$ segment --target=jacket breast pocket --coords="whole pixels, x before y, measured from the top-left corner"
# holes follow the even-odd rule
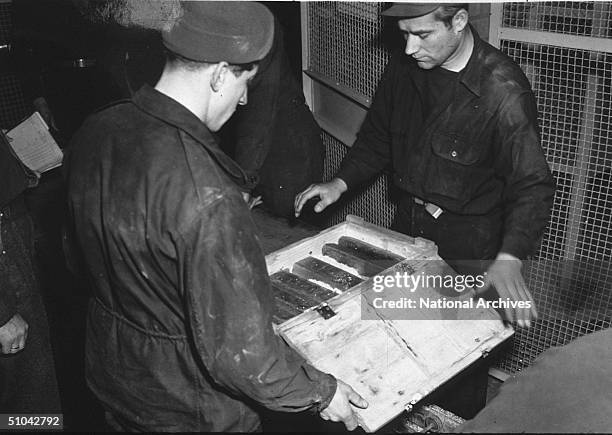
[[[441,133],[434,133],[431,140],[431,156],[428,162],[424,190],[429,193],[450,198],[461,203],[465,203],[470,200],[476,184],[481,174],[478,165],[482,152],[482,147],[477,143],[471,142],[457,136]]]

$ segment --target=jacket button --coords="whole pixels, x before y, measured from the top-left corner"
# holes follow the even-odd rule
[[[454,149],[451,153],[451,156],[454,158],[456,158],[458,154]]]

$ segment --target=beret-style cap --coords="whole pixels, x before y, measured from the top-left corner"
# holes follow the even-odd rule
[[[413,18],[423,16],[432,12],[440,6],[445,5],[445,3],[423,2],[425,3],[412,3],[396,2],[388,9],[382,12],[381,15],[394,17]]]
[[[170,30],[162,33],[163,43],[167,49],[188,59],[201,62],[213,63],[225,61],[231,64],[243,64],[261,60],[268,52],[272,46],[274,27],[274,18],[270,11],[264,6],[258,3],[247,1],[182,1],[183,15]]]

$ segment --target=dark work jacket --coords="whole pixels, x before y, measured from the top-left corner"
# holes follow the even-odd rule
[[[104,406],[134,429],[162,431],[246,431],[258,428],[259,420],[249,403],[256,403],[273,410],[292,412],[326,407],[336,389],[336,379],[311,367],[273,332],[271,314],[274,305],[264,259],[249,211],[235,183],[242,174],[237,165],[220,151],[209,131],[199,119],[177,102],[146,85],[129,101],[121,102],[90,117],[74,137],[68,165],[69,206],[76,236],[92,281],[94,295],[88,312],[86,358],[87,382]]]
[[[370,178],[391,163],[394,183],[401,190],[435,204],[450,213],[466,216],[498,215],[503,219],[500,251],[524,258],[533,253],[548,221],[554,193],[554,182],[540,144],[535,99],[527,79],[517,64],[504,54],[480,39],[473,29],[474,49],[467,65],[462,72],[450,104],[436,109],[425,120],[424,81],[428,71],[419,68],[415,60],[401,52],[391,59],[380,82],[373,102],[355,143],[344,160],[337,176],[351,187]]]
[[[255,192],[262,195],[264,204],[277,215],[294,216],[294,197],[310,184],[321,181],[323,174],[324,149],[320,129],[305,102],[301,86],[291,68],[288,56],[284,48],[282,26],[276,20],[273,45],[269,53],[259,64],[258,72],[249,88],[248,104],[240,107],[223,129],[222,138],[224,149],[232,149],[236,162],[245,170],[250,180],[244,190],[256,188]]]

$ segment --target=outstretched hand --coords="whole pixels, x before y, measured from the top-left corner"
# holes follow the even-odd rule
[[[508,321],[516,321],[519,327],[531,327],[531,321],[537,319],[538,316],[533,298],[527,287],[521,272],[522,264],[521,260],[507,253],[499,253],[496,259],[491,265],[487,271],[485,285],[478,293],[482,293],[492,286],[496,291],[501,300],[509,299],[510,301],[523,302],[523,307],[518,306],[515,308],[508,307],[504,308],[505,314]]]
[[[261,196],[253,197],[250,193],[246,192],[242,192],[242,194],[243,198],[247,205],[249,209],[252,209],[257,206],[263,203],[262,198]]]
[[[314,207],[315,212],[320,213],[328,206],[336,202],[340,197],[348,188],[345,182],[339,178],[335,178],[328,183],[313,184],[296,196],[294,204],[295,208],[295,216],[298,218],[305,203],[309,200],[316,197],[321,198]]]

